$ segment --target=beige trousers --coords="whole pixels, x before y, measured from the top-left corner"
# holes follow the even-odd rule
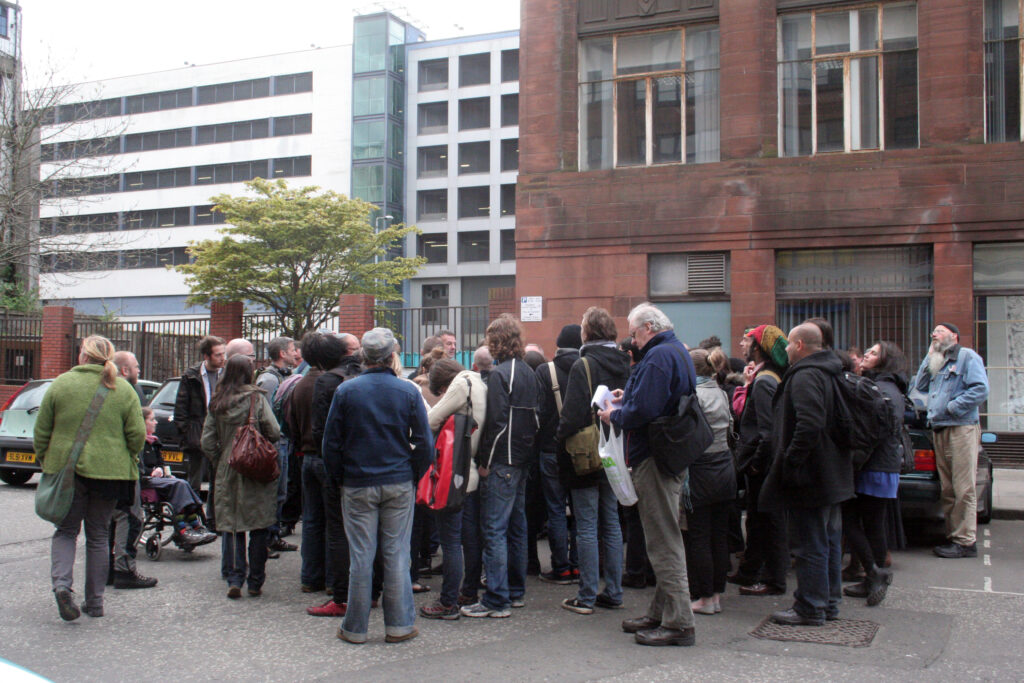
[[[979,451],[980,429],[979,424],[947,427],[932,434],[937,468],[941,484],[940,500],[945,516],[946,535],[955,543],[965,546],[972,546],[976,541],[976,511],[977,507],[976,486],[976,474]]]

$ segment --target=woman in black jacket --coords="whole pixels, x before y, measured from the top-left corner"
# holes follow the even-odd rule
[[[901,460],[899,435],[893,435],[878,447],[855,477],[856,497],[843,503],[843,529],[853,553],[865,569],[865,581],[843,588],[844,594],[851,597],[866,597],[868,606],[878,605],[883,601],[892,578],[891,571],[883,567],[887,551],[885,527],[887,505],[897,495]],[[860,367],[863,375],[875,381],[881,391],[887,396],[898,425],[902,428],[904,400],[907,384],[904,374],[905,362],[902,351],[894,343],[881,341],[864,352]]]
[[[611,390],[624,388],[629,375],[629,356],[618,349],[616,342],[617,332],[613,319],[605,309],[592,307],[585,312],[582,323],[583,346],[580,351],[580,358],[571,367],[556,437],[560,478],[570,491],[575,516],[580,577],[577,596],[565,599],[561,604],[565,609],[582,614],[591,614],[595,605],[608,608],[622,607],[622,539],[616,498],[609,485],[603,468],[589,474],[577,475],[572,462],[564,447],[565,441],[595,420],[591,402],[595,388],[603,384]],[[599,595],[599,538],[603,548],[603,574],[605,589]],[[598,429],[605,428],[597,421]]]

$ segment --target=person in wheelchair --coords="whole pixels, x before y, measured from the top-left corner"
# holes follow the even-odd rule
[[[174,538],[177,545],[194,547],[210,543],[216,539],[216,534],[205,528],[199,516],[202,506],[201,498],[185,480],[174,477],[163,460],[160,440],[155,436],[156,418],[151,408],[142,408],[146,429],[146,442],[139,460],[141,490],[154,490],[160,501],[169,503],[173,510]]]

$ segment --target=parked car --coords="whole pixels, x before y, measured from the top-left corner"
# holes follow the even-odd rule
[[[20,388],[0,409],[0,480],[11,485],[22,485],[28,482],[35,473],[41,471],[33,447],[33,434],[36,417],[43,397],[53,380],[48,379],[30,381]],[[151,396],[161,384],[148,380],[138,380],[144,395],[148,392]]]
[[[162,386],[159,382],[141,379],[137,381],[137,385],[142,394],[142,405],[147,406],[157,391]]]
[[[172,473],[179,477],[187,477],[187,463],[181,445],[181,436],[173,420],[175,404],[180,378],[176,377],[167,380],[161,385],[149,403],[149,407],[153,410],[157,421],[156,434],[162,445],[162,450],[164,461],[171,469]]]
[[[908,412],[907,423],[914,447],[915,470],[900,475],[899,496],[901,513],[904,520],[939,522],[945,520],[940,500],[940,482],[937,470],[931,430],[927,427],[922,412],[911,416]],[[976,476],[977,514],[978,523],[985,524],[991,520],[993,496],[993,466],[983,447],[984,443],[995,443],[996,435],[989,432],[982,433]]]

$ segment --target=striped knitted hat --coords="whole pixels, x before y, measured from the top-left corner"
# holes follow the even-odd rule
[[[785,368],[788,363],[788,356],[786,352],[788,341],[782,330],[773,325],[760,325],[749,331],[746,336],[753,338],[763,351],[771,360],[776,365],[781,368]]]

